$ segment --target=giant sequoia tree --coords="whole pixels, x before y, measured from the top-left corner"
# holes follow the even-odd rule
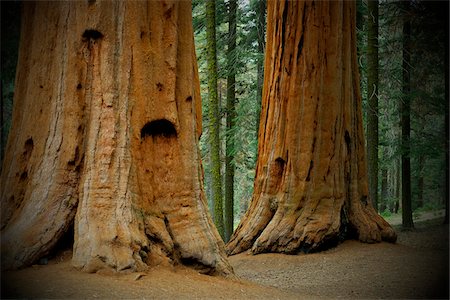
[[[231,274],[232,270],[225,257],[224,246],[208,215],[202,185],[202,170],[197,143],[201,132],[201,109],[198,78],[192,31],[190,1],[172,1],[74,2],[25,2],[24,7],[13,122],[1,176],[1,255],[3,268],[15,268],[27,265],[49,253],[61,237],[74,225],[73,265],[91,273],[106,267],[119,270],[145,270],[149,265],[183,263],[192,265],[208,273]]]
[[[227,246],[227,250],[233,254],[251,248],[253,253],[268,252],[294,253],[304,251],[318,250],[344,238],[355,237],[364,242],[396,241],[396,233],[375,211],[368,196],[368,189],[361,109],[358,68],[356,54],[355,3],[347,1],[268,1],[267,43],[265,61],[264,87],[259,135],[258,157],[253,198],[249,209]]]

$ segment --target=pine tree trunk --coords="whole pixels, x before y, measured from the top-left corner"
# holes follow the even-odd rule
[[[425,185],[424,178],[424,170],[425,159],[424,154],[420,153],[418,160],[418,176],[417,195],[417,199],[416,208],[418,208],[423,207],[424,203],[424,201],[423,197]]]
[[[402,190],[401,185],[401,160],[399,160],[396,165],[396,182],[395,199],[396,197],[394,208],[394,213],[397,214],[400,208],[401,190]]]
[[[367,149],[369,192],[369,194],[372,204],[376,211],[378,210],[378,145],[379,141],[378,132],[378,0],[368,0],[368,33],[367,56],[367,86],[368,84],[367,93],[368,104],[367,119]]]
[[[257,32],[258,51],[257,70],[257,91],[256,122],[256,135],[258,136],[260,121],[261,106],[262,94],[264,79],[264,59],[265,45],[265,41],[266,5],[266,1],[260,0],[258,4],[256,12],[257,20],[256,26]]]
[[[378,211],[383,212],[385,211],[387,207],[388,191],[388,172],[387,168],[382,168],[381,171],[381,197],[379,205],[380,209],[381,210]]]
[[[209,138],[211,162],[210,160],[212,183],[212,191],[214,207],[214,222],[221,236],[224,237],[224,231],[222,193],[221,171],[220,150],[220,138],[219,134],[220,128],[220,122],[219,105],[217,85],[217,67],[216,44],[215,17],[215,0],[206,0],[206,17],[207,27],[206,31],[207,47],[207,64],[209,111]]]
[[[5,136],[4,119],[4,105],[3,86],[3,80],[0,80],[0,128],[0,165],[3,160],[4,155],[5,143],[5,139],[6,141],[4,134]]]
[[[410,113],[411,109],[410,96],[410,73],[411,69],[410,62],[410,52],[411,50],[410,43],[411,25],[409,20],[410,16],[405,12],[403,27],[403,94],[400,107],[401,119],[401,129],[402,167],[402,226],[407,229],[413,228],[414,226],[412,216],[411,185],[410,138]],[[409,0],[404,3],[407,13],[409,10]]]
[[[256,174],[253,198],[249,209],[227,245],[228,253],[235,254],[251,248],[253,253],[270,252],[296,253],[318,250],[334,245],[342,239],[355,237],[364,242],[396,241],[396,233],[374,210],[368,197],[368,190],[357,60],[355,23],[356,15],[355,3],[347,1],[268,1],[267,36],[263,98]]]
[[[2,268],[16,268],[28,265],[50,252],[63,234],[74,224],[73,265],[91,273],[104,268],[116,270],[144,270],[155,264],[188,264],[206,273],[231,274],[232,270],[225,257],[224,246],[208,214],[202,184],[202,172],[198,143],[201,132],[201,103],[192,29],[190,1],[68,2],[25,2],[12,127],[1,177]]]
[[[233,232],[234,214],[234,163],[233,161],[234,157],[233,153],[234,149],[234,135],[233,131],[234,127],[235,109],[235,65],[236,34],[237,24],[236,25],[237,4],[237,0],[229,0],[229,10],[228,14],[229,20],[228,44],[227,55],[227,68],[229,73],[227,77],[227,106],[226,125],[227,129],[225,171],[225,190],[224,213],[224,233],[225,241],[229,240]]]
[[[449,93],[449,31],[449,16],[450,15],[446,14],[446,23],[445,34],[446,38],[445,45],[445,57],[444,61],[445,75],[445,101],[446,105],[445,114],[445,139],[444,143],[445,147],[445,184],[444,182],[445,190],[445,194],[444,198],[445,204],[445,213],[444,224],[449,224],[449,216],[450,194],[449,187],[450,183],[449,172],[449,163],[450,165],[449,156],[449,129],[450,125],[449,120],[449,100],[450,102]],[[449,8],[449,2],[445,2],[446,12]]]

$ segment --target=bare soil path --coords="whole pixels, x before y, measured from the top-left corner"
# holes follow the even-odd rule
[[[240,280],[232,280],[202,275],[190,269],[179,267],[171,269],[163,268],[155,268],[136,280],[139,274],[116,275],[112,274],[88,274],[76,271],[70,265],[71,250],[62,253],[45,265],[2,274],[1,298],[32,298],[145,299],[328,299],[342,298],[346,299],[379,298],[448,298],[449,262],[449,227],[440,225],[443,219],[439,218],[416,224],[416,231],[404,232],[397,228],[399,238],[397,244],[364,244],[354,241],[347,241],[335,248],[319,253],[304,255],[263,254],[254,256],[244,253],[229,258]]]

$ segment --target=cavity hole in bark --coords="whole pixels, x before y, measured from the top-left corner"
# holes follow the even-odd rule
[[[76,146],[74,154],[73,159],[69,160],[68,163],[69,166],[74,166],[77,161],[78,161],[79,157],[79,148],[80,147]]]
[[[162,91],[163,87],[163,84],[159,82],[156,84],[156,86],[158,90],[158,91]]]
[[[154,137],[158,136],[167,137],[176,137],[177,133],[174,124],[166,119],[161,119],[153,121],[152,121],[146,124],[145,124],[141,130],[141,139],[143,139],[147,136],[151,136]]]
[[[97,1],[95,0],[88,0],[88,4],[91,5],[95,3]]]
[[[314,164],[312,159],[310,162],[310,164],[308,172],[306,179],[306,181],[310,181],[311,170],[312,170]]]
[[[214,271],[214,268],[210,266],[204,264],[197,259],[192,257],[182,257],[180,260],[180,261],[182,265],[190,267],[198,271],[199,271],[199,273],[207,275],[213,275]]]
[[[360,200],[363,205],[367,205],[368,203],[367,199],[367,195],[363,195]]]
[[[270,164],[269,169],[268,187],[268,191],[271,195],[272,194],[276,193],[281,183],[284,169],[285,161],[280,157],[278,157]]]
[[[284,170],[285,160],[283,158],[279,157],[275,159],[275,168],[274,170],[275,176],[280,177],[282,176]]]
[[[347,147],[348,151],[350,151],[350,147],[351,139],[348,131],[346,129],[344,137]]]
[[[33,140],[34,139],[30,138],[26,140],[25,144],[25,148],[28,152],[29,151],[33,150],[34,145]]]
[[[79,90],[83,87],[82,86],[80,82],[77,86],[77,90]]]
[[[28,160],[30,157],[34,147],[33,139],[31,138],[30,138],[26,140],[24,146],[23,158],[25,161],[25,165],[28,161]]]
[[[173,7],[170,7],[164,14],[165,18],[168,19],[171,17],[172,13],[172,11]]]
[[[27,171],[24,171],[20,176],[20,181],[25,181],[27,179],[28,175]]]
[[[302,52],[303,45],[304,39],[304,35],[302,34],[299,41],[297,48],[298,49],[297,52],[298,50],[297,55],[297,60],[298,60]],[[314,69],[314,64],[312,68]]]
[[[191,102],[192,100],[192,96],[188,96],[186,99],[187,102]]]
[[[92,29],[88,29],[86,30],[85,30],[82,36],[82,37],[87,40],[94,39],[92,40],[97,40],[103,37],[103,34],[100,32],[96,30]]]
[[[38,260],[47,259],[58,258],[62,259],[71,258],[71,255],[70,257],[66,257],[66,255],[70,253],[72,251],[74,242],[74,220],[72,220],[66,229],[61,235],[56,243],[50,251]]]

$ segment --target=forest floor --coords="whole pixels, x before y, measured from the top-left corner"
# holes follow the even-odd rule
[[[147,273],[118,275],[96,274],[87,274],[74,270],[70,262],[71,250],[65,251],[45,265],[35,266],[17,271],[3,273],[1,280],[2,285],[0,298],[71,298],[134,299],[138,298],[155,299],[319,299],[342,298],[346,299],[377,298],[448,298],[449,262],[449,227],[441,225],[443,218],[438,215],[423,214],[416,219],[416,230],[402,232],[395,217],[388,219],[394,226],[398,234],[398,243],[365,244],[355,241],[347,241],[332,249],[323,252],[305,255],[260,254],[255,256],[245,253],[229,257],[239,280],[232,280],[199,274],[191,269],[179,267],[173,269],[155,268]]]

